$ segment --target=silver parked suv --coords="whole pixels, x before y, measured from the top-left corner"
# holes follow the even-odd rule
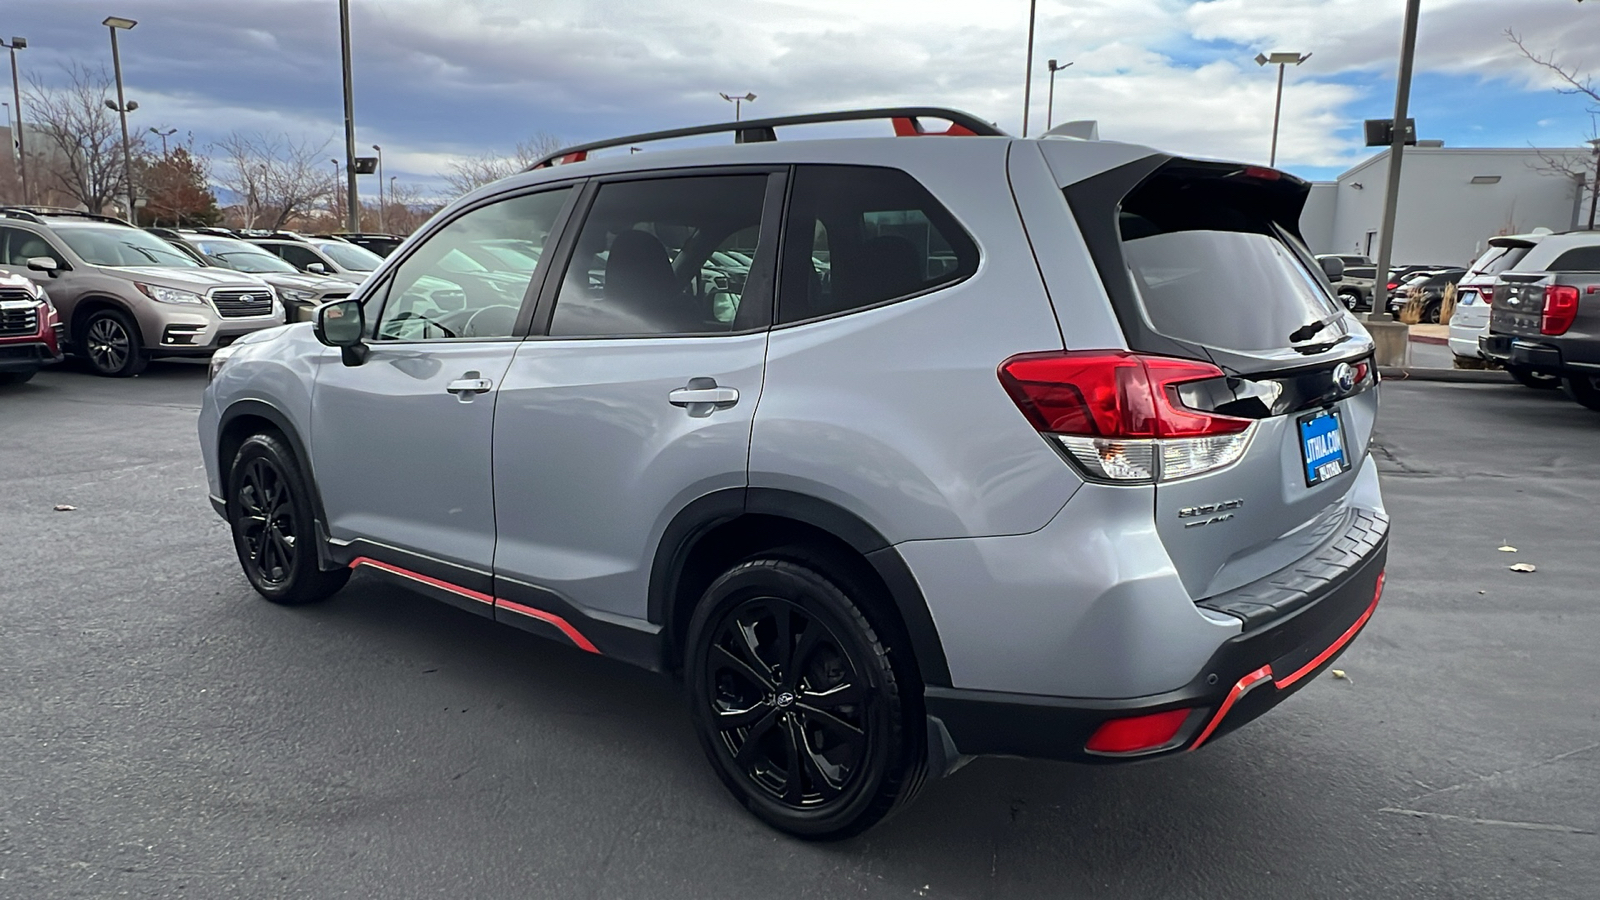
[[[347,299],[321,307],[314,322],[239,341],[215,365],[199,425],[213,504],[230,523],[245,575],[268,600],[304,604],[337,592],[354,568],[576,648],[682,676],[694,725],[718,777],[759,818],[794,835],[830,839],[860,832],[972,756],[992,753],[1109,764],[1191,752],[1263,713],[1323,671],[1370,619],[1381,591],[1389,527],[1368,445],[1378,405],[1371,339],[1340,305],[1296,230],[1308,184],[1269,168],[1180,158],[1139,146],[1058,138],[1019,141],[955,110],[899,109],[760,120],[636,136],[571,149],[450,205]],[[782,126],[869,118],[892,120],[899,138],[776,142]],[[590,151],[733,129],[736,145],[588,158]],[[751,259],[738,281],[707,268],[720,252]],[[518,246],[529,264],[484,251]],[[922,119],[953,123],[933,138]]]
[[[269,286],[251,275],[203,265],[158,237],[114,218],[67,210],[0,207],[0,269],[27,276],[47,290],[66,328],[67,346],[86,360],[98,374],[124,377],[139,374],[153,357],[205,357],[242,335],[285,322],[283,309]]]

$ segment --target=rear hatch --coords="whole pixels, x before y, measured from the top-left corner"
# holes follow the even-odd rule
[[[1197,601],[1272,575],[1325,548],[1365,521],[1353,502],[1378,406],[1372,341],[1360,324],[1336,300],[1331,286],[1297,230],[1309,183],[1268,168],[1155,156],[1064,187],[1065,195],[1086,240],[1131,350],[1158,372],[1174,368],[1160,358],[1191,360],[1192,372],[1170,378],[1151,377],[1156,405],[1208,420],[1194,434],[1233,433],[1225,452],[1216,441],[1194,447],[1181,440],[1161,441],[1157,453],[1176,462],[1153,476],[1157,529],[1182,580]],[[1072,324],[1061,322],[1068,346],[1073,349]]]
[[[1498,278],[1493,288],[1493,293],[1490,328],[1491,333],[1527,337],[1538,337],[1541,333],[1541,322],[1544,312],[1546,287],[1553,279],[1549,273],[1505,273]]]

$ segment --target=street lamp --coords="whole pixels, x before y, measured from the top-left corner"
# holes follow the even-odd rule
[[[377,173],[379,180],[379,231],[386,233],[384,202],[384,189],[383,158],[381,146],[375,144],[371,146],[377,152]]]
[[[131,148],[127,123],[127,113],[138,108],[137,102],[130,103],[125,100],[117,33],[119,29],[132,29],[138,23],[134,20],[120,17],[110,16],[101,23],[109,28],[117,93],[117,100],[114,105],[109,99],[106,104],[119,113],[123,140],[124,174],[127,200],[126,209],[128,221],[132,222],[136,220],[134,204],[134,190],[131,172]]]
[[[1261,66],[1272,64],[1278,65],[1277,89],[1275,105],[1269,166],[1275,166],[1276,146],[1277,144],[1285,68],[1288,64],[1300,65],[1311,57],[1311,53],[1301,54],[1297,52],[1274,52],[1270,54],[1258,54],[1254,60]]]
[[[1026,61],[1026,73],[1024,91],[1024,107],[1022,123],[1022,137],[1026,138],[1028,133],[1029,117],[1029,111],[1031,104],[1031,93],[1032,67],[1036,14],[1037,0],[1030,0],[1027,40]]]
[[[1050,76],[1047,106],[1047,132],[1053,125],[1053,98],[1054,78],[1056,72],[1073,65],[1071,61],[1060,65],[1056,59],[1049,59],[1047,64]]]
[[[742,102],[749,102],[757,100],[755,93],[748,93],[741,96],[737,95],[731,96],[726,93],[719,92],[719,96],[726,101],[734,103],[736,111],[736,122],[741,120],[741,106]]]
[[[13,36],[9,42],[0,39],[0,47],[6,47],[10,52],[10,57],[16,118],[16,126],[15,145],[19,163],[19,172],[24,205],[29,201],[25,146],[23,132],[23,110],[20,100],[20,91],[16,51],[27,47],[28,43],[25,37]]]
[[[161,138],[162,142],[162,158],[165,159],[168,154],[168,148],[167,139],[178,131],[176,127],[163,131],[155,127],[149,127],[147,131]]]
[[[1586,141],[1594,148],[1596,155],[1596,179],[1595,184],[1591,185],[1591,204],[1588,219],[1588,230],[1592,231],[1595,229],[1597,200],[1600,200],[1600,137]]]
[[[349,5],[349,0],[340,0],[339,5],[344,105],[344,124],[345,128],[347,193],[346,230],[353,233],[359,231],[359,206],[355,159],[355,130],[353,114],[353,97]]]

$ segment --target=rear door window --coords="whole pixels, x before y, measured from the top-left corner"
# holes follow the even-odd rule
[[[1548,271],[1559,272],[1591,272],[1600,271],[1600,246],[1574,248],[1567,251],[1558,256],[1548,267]]]
[[[962,281],[977,270],[978,248],[953,217],[916,179],[898,169],[850,166],[800,166],[797,171],[787,223],[778,316],[779,324],[807,320],[890,302]]]

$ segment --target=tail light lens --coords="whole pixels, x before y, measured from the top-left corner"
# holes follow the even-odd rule
[[[1122,351],[1028,353],[1005,361],[998,370],[1001,384],[1034,427],[1058,443],[1089,479],[1113,483],[1152,483],[1196,475],[1232,464],[1243,454],[1254,431],[1254,421],[1192,409],[1179,401],[1178,385],[1225,376],[1216,366],[1203,362],[1133,354]]]
[[[1551,285],[1546,287],[1540,330],[1541,334],[1550,335],[1561,335],[1566,333],[1573,323],[1577,315],[1579,302],[1579,291],[1575,286],[1565,285]]]

